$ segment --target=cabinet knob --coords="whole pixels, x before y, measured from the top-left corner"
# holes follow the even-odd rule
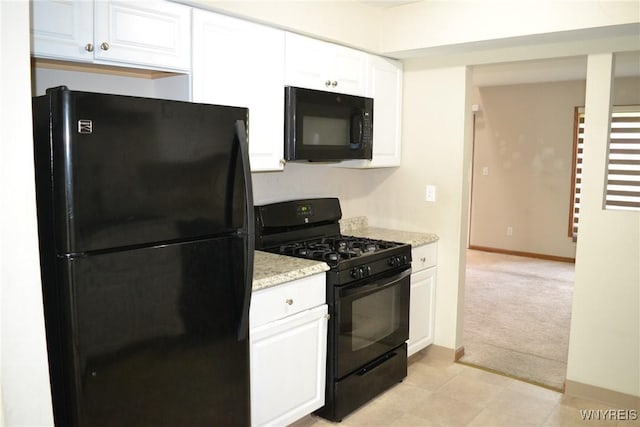
[[[424,263],[425,261],[426,263],[426,257],[422,257],[421,256],[420,261]]]
[[[102,42],[100,45],[101,50],[106,51],[110,49],[110,46],[108,42]]]
[[[87,43],[84,48],[87,52],[93,52],[94,50],[94,45],[91,43]]]
[[[286,299],[285,302],[288,305],[292,305],[293,303],[293,299]]]
[[[279,163],[281,166],[285,166],[286,165],[286,161],[285,159],[281,159],[280,158]]]
[[[334,87],[336,87],[338,84],[338,82],[334,80],[335,81],[331,82],[331,86]]]
[[[325,80],[325,86],[328,87],[332,85],[332,84],[331,80],[327,80],[326,82]]]

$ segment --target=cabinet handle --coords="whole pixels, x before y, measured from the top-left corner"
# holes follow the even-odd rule
[[[106,51],[110,49],[110,46],[108,42],[102,42],[100,45],[101,50]]]
[[[339,84],[338,83],[337,81],[333,81],[332,83],[331,81],[331,86],[334,87],[335,87]]]
[[[93,52],[94,50],[94,45],[91,43],[87,43],[84,48],[87,52]]]
[[[291,305],[293,304],[293,299],[286,299],[285,302],[286,304]]]
[[[332,85],[332,82],[330,80],[326,80],[328,81],[325,81],[325,86],[328,87]]]

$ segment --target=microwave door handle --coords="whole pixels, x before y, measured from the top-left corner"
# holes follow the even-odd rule
[[[362,146],[363,142],[364,115],[364,113],[359,114],[355,113],[351,115],[351,142],[350,144],[351,148],[358,148]],[[357,134],[357,138],[355,137]]]

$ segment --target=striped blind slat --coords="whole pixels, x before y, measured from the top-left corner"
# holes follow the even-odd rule
[[[604,205],[605,209],[640,210],[640,106],[614,106],[612,112],[609,144],[608,149],[606,183],[606,191]],[[569,228],[570,237],[577,238],[580,209],[580,192],[582,176],[582,160],[584,145],[583,137],[585,125],[584,108],[576,108],[575,114],[573,187],[571,203],[571,218]]]
[[[604,205],[606,209],[625,209],[640,210],[640,106],[626,106],[622,107],[613,107],[608,155],[607,178],[607,186]]]

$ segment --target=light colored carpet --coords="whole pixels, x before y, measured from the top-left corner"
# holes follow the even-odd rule
[[[563,390],[565,380],[574,274],[574,264],[469,250],[467,256],[463,346],[466,350],[461,362],[487,369],[555,389]]]

